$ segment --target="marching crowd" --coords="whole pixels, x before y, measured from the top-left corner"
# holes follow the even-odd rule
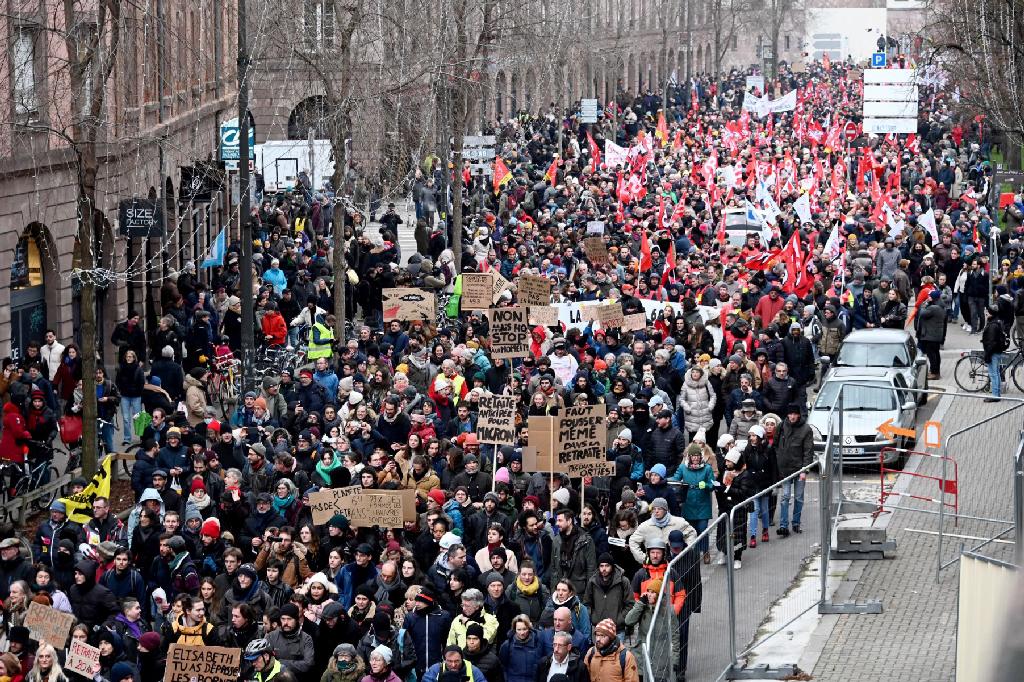
[[[120,515],[100,496],[80,524],[58,500],[32,536],[0,527],[0,586],[4,634],[0,681],[73,682],[64,651],[31,638],[23,619],[34,601],[75,615],[72,635],[100,648],[95,681],[161,680],[170,644],[222,646],[243,651],[242,680],[338,682],[635,682],[647,676],[642,640],[657,618],[664,618],[673,643],[672,678],[685,680],[689,629],[700,625],[702,575],[724,562],[731,541],[738,570],[745,551],[787,551],[786,536],[801,532],[804,468],[815,460],[806,414],[822,356],[834,355],[851,329],[911,329],[937,377],[947,322],[958,321],[983,335],[987,356],[997,356],[1020,305],[1022,201],[1014,195],[999,229],[987,201],[992,172],[984,119],[960,119],[941,90],[924,105],[917,135],[843,137],[847,122],[859,121],[860,91],[847,63],[815,64],[802,74],[785,68],[759,97],[797,92],[795,107],[761,118],[742,107],[746,79],[738,72],[672,89],[666,117],[659,94],[619,95],[596,124],[525,114],[494,127],[500,143],[494,177],[464,173],[461,270],[456,264],[442,188],[454,179],[435,158],[415,173],[415,224],[406,224],[392,206],[371,221],[351,209],[339,229],[346,254],[346,310],[356,323],[351,338],[335,338],[330,199],[314,190],[266,198],[254,212],[257,337],[270,346],[306,345],[306,363],[269,372],[224,415],[210,398],[211,377],[241,352],[238,243],[230,245],[224,266],[200,273],[191,262],[162,286],[158,329],[147,329],[134,311],[113,332],[118,352],[95,377],[106,447],[138,445],[130,479],[137,504]],[[81,429],[81,350],[49,333],[17,362],[5,360],[0,392],[4,405],[0,458],[16,462],[46,458],[58,428]],[[511,360],[490,357],[486,311],[461,311],[461,274],[493,271],[511,282],[493,305],[515,305],[517,277],[536,273],[553,281],[551,305],[562,309],[598,301],[620,301],[624,314],[646,313],[645,327],[605,329],[577,318],[532,327],[529,355]],[[579,479],[523,467],[529,420],[581,404],[604,404],[613,477]],[[417,518],[400,528],[355,527],[343,513],[314,525],[308,502],[312,491],[349,486],[415,490]],[[514,443],[482,444],[476,432],[480,398],[489,393],[519,396]],[[400,285],[437,292],[445,314],[415,322],[384,319],[382,292]],[[779,506],[759,497],[730,538],[700,536],[711,520],[785,478]],[[752,216],[754,231],[739,244],[728,241],[726,215],[737,208]],[[591,262],[581,245],[593,222],[601,221],[608,259]],[[396,235],[411,229],[418,252],[403,259]],[[992,237],[1006,256],[999,264],[987,260]]]

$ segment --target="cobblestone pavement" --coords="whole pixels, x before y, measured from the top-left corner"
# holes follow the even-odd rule
[[[962,537],[943,538],[941,552],[943,562],[954,561],[935,581],[940,552],[939,516],[898,509],[888,520],[888,536],[899,544],[895,558],[864,563],[863,571],[847,601],[882,600],[883,614],[837,616],[822,626],[835,623],[813,670],[814,679],[829,682],[881,680],[896,682],[942,681],[955,679],[956,616],[958,567],[955,561],[962,546],[968,550],[981,542],[971,538],[989,538],[1007,529],[1009,525],[982,521],[961,520],[958,525],[946,518],[946,532]],[[960,514],[995,519],[1012,519],[1012,460],[1024,411],[1024,407],[1004,401],[993,405],[977,399],[944,397],[938,409],[949,455],[959,464]],[[905,492],[929,498],[939,497],[939,482],[914,476]],[[975,348],[981,344],[977,336],[969,336],[952,328],[946,345],[948,349]],[[956,390],[952,368],[959,354],[949,350],[943,357],[943,380],[934,383],[951,391]],[[942,461],[934,458],[920,458],[917,473],[942,478]],[[1012,557],[1011,543],[991,543],[979,552],[1005,560]],[[904,497],[891,503],[911,509],[936,509],[936,505]],[[952,434],[968,427],[960,436]]]

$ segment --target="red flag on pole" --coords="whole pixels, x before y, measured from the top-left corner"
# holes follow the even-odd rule
[[[664,111],[659,111],[655,133],[655,137],[659,140],[661,146],[666,146],[669,142],[669,136],[667,124]]]
[[[555,157],[551,165],[544,175],[544,180],[551,183],[554,186],[557,182],[557,174],[559,163],[559,159]]]
[[[493,185],[495,194],[499,194],[504,185],[511,180],[512,175],[508,168],[500,157],[496,157],[494,165],[493,176]]]
[[[593,163],[593,169],[595,172],[601,167],[601,156],[600,149],[589,130],[587,131],[587,139]]]
[[[639,268],[641,272],[645,272],[651,268],[653,264],[647,230],[641,227],[642,230],[640,252],[641,255]]]

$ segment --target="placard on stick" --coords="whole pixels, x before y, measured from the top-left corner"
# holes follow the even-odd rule
[[[558,326],[558,309],[550,306],[544,306],[533,306],[529,308],[529,320],[531,325],[538,325],[546,327]]]
[[[497,304],[499,298],[504,291],[512,288],[512,283],[496,271],[492,270],[489,274],[492,276],[492,283],[491,298],[492,304]]]
[[[383,304],[383,316],[385,321],[398,320],[434,321],[436,317],[436,299],[433,293],[414,288],[392,288],[383,290],[382,294]]]
[[[602,329],[622,328],[624,321],[622,307],[621,303],[610,303],[612,304],[601,305],[596,307],[594,317],[599,323]]]
[[[647,318],[645,313],[633,313],[635,314],[624,315],[622,325],[623,330],[633,331],[645,329],[647,325]]]
[[[592,265],[597,266],[606,263],[608,259],[608,249],[602,237],[591,236],[584,239],[584,251],[588,260],[590,261]]]
[[[513,307],[491,308],[488,312],[490,324],[489,330],[490,348],[490,353],[493,358],[520,358],[528,355],[530,351],[530,342],[529,325],[527,319],[527,308],[521,306]]]
[[[70,631],[76,621],[75,616],[32,601],[29,605],[23,624],[30,632],[30,638],[37,641],[45,641],[59,650],[66,646]]]
[[[550,296],[552,281],[548,278],[532,275],[521,275],[518,280],[518,304],[526,306],[547,306],[550,302]]]
[[[535,471],[542,471],[551,472],[557,440],[558,418],[550,416],[529,416],[527,423],[528,427],[530,448],[535,451]],[[524,469],[526,464],[524,459]]]
[[[169,647],[166,663],[164,682],[236,682],[240,676],[241,658],[241,649],[199,645],[180,645],[173,642]]]
[[[460,303],[461,310],[485,310],[491,306],[493,283],[491,273],[463,273],[462,278],[462,291]]]
[[[77,673],[88,679],[93,679],[93,666],[99,662],[100,652],[98,648],[79,640],[72,640],[69,649],[64,669]]]
[[[605,230],[605,221],[588,221],[586,225],[586,235],[603,235]]]
[[[489,395],[482,395],[479,400],[479,417],[476,429],[477,436],[481,442],[502,445],[511,445],[515,439],[515,421],[517,396]]]
[[[606,463],[605,446],[607,438],[606,411],[604,404],[566,407],[559,416],[557,439],[557,471],[567,474],[571,477],[590,475],[606,475]]]

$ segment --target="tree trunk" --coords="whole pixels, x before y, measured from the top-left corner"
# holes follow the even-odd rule
[[[78,194],[80,269],[83,274],[80,301],[80,326],[83,354],[82,388],[83,392],[82,416],[83,422],[82,472],[85,477],[90,477],[98,470],[98,426],[97,422],[98,412],[95,375],[97,366],[98,340],[96,334],[94,267],[94,247],[96,223],[95,196],[95,186],[97,170],[97,161],[94,142],[90,140],[81,143],[79,159],[79,181]]]
[[[463,215],[462,193],[463,187],[462,162],[463,138],[464,125],[462,116],[458,115],[452,118],[458,122],[453,131],[454,145],[452,152],[452,162],[454,171],[451,186],[452,207],[451,211],[452,231],[452,245],[453,259],[457,274],[461,273],[462,269]],[[449,169],[445,168],[446,174]]]
[[[349,158],[344,131],[340,135],[336,132],[332,140],[332,146],[335,162],[335,169],[332,178],[332,183],[337,193],[333,209],[333,252],[334,292],[335,338],[340,344],[345,341],[347,273],[344,239],[345,206],[341,199],[345,197],[349,162]],[[339,163],[339,158],[344,158],[344,164]]]

